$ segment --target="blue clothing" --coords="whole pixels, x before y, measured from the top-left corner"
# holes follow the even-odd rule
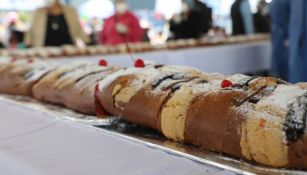
[[[245,34],[253,34],[255,30],[254,29],[254,24],[253,17],[251,12],[251,8],[248,0],[244,0],[244,2],[243,0],[240,6],[240,10],[242,17],[244,27],[245,31]]]
[[[307,4],[306,0],[289,0],[290,2],[290,12],[289,35],[290,47],[289,54],[289,81],[293,83],[300,82],[307,82],[307,32],[306,34],[307,26]]]
[[[272,53],[271,70],[271,74],[277,77],[279,77],[285,80],[288,80],[288,46],[286,46],[286,42],[288,39],[289,14],[290,12],[290,1],[288,0],[273,0],[270,5],[271,26],[272,40]]]

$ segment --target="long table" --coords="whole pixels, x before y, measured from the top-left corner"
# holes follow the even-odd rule
[[[24,106],[0,100],[0,110],[1,114],[0,121],[0,174],[7,175],[18,175],[22,174],[33,175],[49,175],[62,174],[68,175],[101,174],[116,175],[120,174],[131,175],[153,175],[157,174],[161,175],[178,174],[208,174],[231,175],[234,173],[216,167],[200,163],[178,156],[129,140],[111,134],[103,130],[77,123],[69,122],[57,119],[50,114],[39,112]]]
[[[271,51],[271,46],[269,41],[257,42],[240,44],[226,45],[207,47],[192,48],[173,50],[166,50],[147,52],[139,53],[135,53],[131,56],[138,58],[163,64],[181,65],[194,67],[206,72],[216,72],[224,74],[245,73],[250,72],[261,71],[270,69]],[[82,56],[67,58],[69,57],[64,57],[56,59],[50,59],[51,62],[59,62],[66,63],[78,60],[85,60],[97,62],[102,58],[106,59],[111,65],[126,66],[133,66],[133,62],[128,54],[116,54],[114,55],[92,56]]]

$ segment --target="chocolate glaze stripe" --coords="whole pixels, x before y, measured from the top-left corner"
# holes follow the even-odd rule
[[[181,88],[182,84],[178,83],[180,84],[176,83],[178,84],[172,84],[177,86],[175,87],[177,88],[172,88],[172,86],[167,90],[171,89],[171,91],[164,90],[166,91],[164,92],[168,92],[167,97],[163,100],[162,104],[159,108],[158,110],[159,112],[158,116],[159,128],[156,129],[159,130],[161,133],[162,131],[162,122],[161,120],[163,108],[167,105],[167,102],[171,99],[173,94],[178,90]],[[187,82],[180,82],[183,83],[189,83]]]
[[[83,79],[89,76],[100,73],[109,71],[113,68],[110,68],[106,69],[98,71],[94,71],[84,75],[78,78],[75,82],[76,83],[77,83]]]
[[[246,80],[240,83],[236,84],[235,84],[231,87],[238,88],[243,88],[248,87],[250,82],[260,77],[256,76],[255,76],[250,78],[249,78]]]
[[[191,78],[186,80],[180,81],[173,83],[170,85],[166,87],[161,88],[163,89],[167,89],[163,91],[166,91],[170,89],[171,89],[171,90],[168,95],[162,103],[162,104],[159,109],[160,113],[159,111],[159,120],[160,128],[158,130],[162,131],[161,125],[162,125],[161,117],[163,109],[167,104],[167,102],[171,99],[173,94],[180,89],[183,84],[188,83],[194,80],[200,78],[198,77],[191,77]],[[195,82],[198,83],[203,82],[202,80]],[[206,80],[204,80],[204,83],[208,83],[208,81]]]
[[[266,87],[263,91],[259,92],[260,93],[255,95],[251,97],[250,97],[248,101],[252,103],[257,104],[260,100],[262,97],[268,96],[272,94],[275,90],[277,87],[278,86],[270,86]]]
[[[40,79],[41,80],[46,76],[53,71],[57,69],[58,68],[55,68],[51,69],[43,74],[42,73],[41,77],[39,77],[36,81],[35,80],[31,86],[31,96],[33,96],[33,88],[38,82],[39,84]]]
[[[290,85],[289,84],[289,83],[279,78],[276,80],[278,84]]]
[[[171,78],[174,74],[170,74],[172,75],[168,75],[163,77],[152,84],[152,88],[155,89],[156,88],[164,81]]]
[[[173,74],[167,75],[158,80],[152,84],[152,88],[154,89],[156,88],[166,80],[170,79],[173,80],[179,80],[185,78],[185,77],[184,75],[179,73],[177,73]]]
[[[95,81],[93,84],[97,84],[98,82],[102,81],[106,76],[103,76],[96,80]],[[86,88],[83,89],[83,90],[81,91],[81,93],[84,93],[85,90],[86,90]],[[107,71],[105,71],[105,73],[107,73]],[[109,71],[113,69],[108,70]],[[93,75],[95,75],[94,73]],[[99,72],[102,73],[102,72]],[[97,92],[97,93],[99,93]],[[103,71],[104,72],[104,71]],[[96,87],[95,87],[96,88]]]
[[[162,88],[163,91],[166,91],[170,89],[174,89],[172,88],[178,84],[182,83],[186,83],[196,79],[200,77],[192,77],[187,79],[186,79],[176,82],[173,83],[168,86]]]
[[[33,69],[29,71],[29,72],[25,74],[24,79],[26,80],[32,77],[34,74],[36,70],[43,70],[47,68],[44,66],[42,67],[41,67],[37,69]]]
[[[254,76],[249,79],[243,84],[248,85],[249,85],[250,82],[260,77],[258,76]]]
[[[296,141],[297,140],[303,135],[306,128],[307,107],[307,92],[302,95],[303,96],[298,97],[296,101],[288,106],[288,111],[285,122],[284,126],[286,133],[287,139],[292,141]]]
[[[266,86],[262,86],[261,88],[254,92],[250,95],[244,99],[240,101],[237,102],[236,106],[238,107],[245,103],[245,102],[249,100],[254,96],[258,94],[266,88],[268,87]]]
[[[64,72],[58,75],[57,79],[59,79],[64,76],[78,70],[87,66],[89,65],[87,64],[83,64],[81,65],[76,67],[70,70]]]
[[[160,64],[156,65],[154,65],[154,68],[157,69],[164,67],[166,65]]]
[[[201,79],[195,83],[200,84],[210,83],[209,82],[209,81],[202,79]]]

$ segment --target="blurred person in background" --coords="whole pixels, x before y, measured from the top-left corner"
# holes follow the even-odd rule
[[[131,43],[140,42],[142,39],[143,35],[143,31],[139,23],[139,19],[131,12],[129,11],[129,7],[126,1],[124,0],[115,0],[115,5],[116,13],[112,16],[105,20],[103,28],[100,34],[100,43],[102,44],[115,45],[123,43]]]
[[[170,23],[170,30],[172,33],[172,35],[170,39],[178,40],[179,39],[187,39],[194,38],[196,39],[201,37],[204,33],[205,27],[207,27],[204,23],[205,19],[203,19],[203,15],[201,11],[197,11],[190,6],[187,2],[183,1],[182,2],[182,6],[181,13],[177,14],[176,14],[171,18]]]
[[[288,65],[289,73],[289,81],[293,83],[300,82],[307,82],[307,32],[306,34],[307,28],[307,1],[305,0],[288,0],[290,4],[290,21],[288,26],[289,28],[289,67]]]
[[[177,14],[174,14],[172,18],[171,18],[169,23],[170,27],[171,36],[170,39],[172,40],[176,40],[180,39],[189,38],[190,32],[187,32],[187,29],[189,29],[187,26],[187,18],[190,13],[190,8],[188,4],[184,2],[182,2],[181,13]]]
[[[67,6],[60,0],[47,0],[47,6],[40,8],[34,12],[31,26],[25,37],[25,42],[26,46],[31,47],[55,46],[68,45],[66,44],[76,45],[89,42],[89,38],[86,35],[82,29],[80,24],[78,15],[76,11],[73,7]]]
[[[199,13],[201,20],[200,27],[201,25],[201,32],[205,34],[211,29],[212,25],[212,9],[207,6],[206,3],[205,3],[200,0],[194,0],[193,2],[194,6],[194,10],[198,13]]]
[[[269,33],[270,31],[270,23],[269,8],[269,4],[264,0],[260,0],[257,6],[257,11],[254,15],[255,31],[257,33]]]
[[[273,46],[273,60],[278,64],[283,77],[284,73],[288,72],[288,81],[292,83],[303,82],[307,82],[307,32],[306,34],[307,26],[307,0],[273,0],[271,7],[272,24]],[[288,55],[286,52],[288,46]],[[288,70],[285,69],[288,68]]]
[[[22,36],[25,29],[25,25],[24,24],[21,20],[19,14],[16,12],[11,11],[6,14],[4,20],[3,29],[0,34],[1,40],[2,43],[4,47],[13,48],[18,45],[16,43],[12,44],[12,41],[16,41],[17,37],[19,39],[21,39],[21,35]],[[23,42],[22,40],[21,42]]]
[[[24,38],[24,32],[17,30],[12,30],[10,36],[9,42],[9,46],[8,47],[12,49],[24,49],[25,47],[23,42]]]
[[[290,0],[273,0],[270,5],[271,28],[272,44],[272,53],[271,70],[271,74],[277,77],[279,77],[285,80],[288,80],[288,34],[290,6]]]
[[[97,17],[93,17],[93,19],[92,17],[88,23],[88,26],[90,30],[90,45],[95,45],[99,43],[99,33],[101,29],[101,25],[102,26],[100,21],[102,21]]]
[[[242,35],[253,34],[254,32],[254,26],[253,17],[251,12],[251,8],[248,0],[235,0],[231,8],[232,28],[232,34],[235,35]]]

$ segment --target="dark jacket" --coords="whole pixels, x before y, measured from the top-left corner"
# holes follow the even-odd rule
[[[187,19],[183,19],[180,23],[175,23],[174,20],[171,20],[170,23],[170,31],[172,31],[174,35],[175,36],[171,39],[180,39],[199,38],[203,33],[202,29],[203,30],[201,22],[202,20],[201,15],[199,12],[195,11],[191,11],[186,18]]]
[[[240,11],[240,7],[242,0],[239,0],[235,1],[231,8],[231,15],[232,21],[233,25],[232,23],[233,28],[232,29],[233,35],[245,34],[245,32],[242,16]]]
[[[231,8],[231,16],[233,24],[233,35],[251,34],[254,33],[254,25],[253,18],[251,12],[250,6],[248,0],[236,0],[233,4]]]
[[[256,33],[269,33],[270,31],[270,19],[269,15],[263,15],[259,12],[258,12],[254,14],[254,18],[255,30]]]
[[[199,13],[201,17],[201,19],[200,23],[201,29],[200,29],[202,33],[207,33],[209,31],[212,26],[212,9],[207,6],[206,4],[199,1],[196,1],[195,4],[195,11]]]

